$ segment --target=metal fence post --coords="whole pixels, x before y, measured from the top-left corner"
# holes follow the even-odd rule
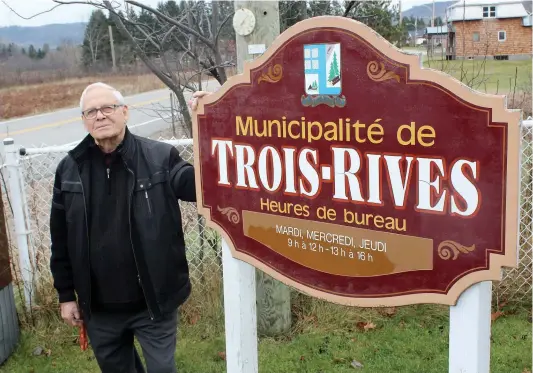
[[[33,275],[34,275],[29,252],[28,238],[30,233],[26,225],[26,221],[24,211],[24,205],[22,191],[21,173],[19,172],[20,162],[13,138],[7,138],[3,140],[6,157],[6,167],[8,171],[9,187],[9,198],[13,213],[19,258],[19,264],[23,282],[26,305],[29,309],[33,303],[34,288]]]
[[[170,93],[171,117],[172,129],[172,133],[174,137],[176,136],[175,123],[174,103],[174,95],[172,91]]]
[[[531,217],[530,224],[530,231],[531,235],[530,244],[529,249],[530,247],[529,255],[533,257],[533,167],[529,170],[529,174],[531,185],[530,204],[530,210],[528,211]],[[533,118],[529,117],[522,122],[523,127],[527,128],[529,132],[532,132],[533,126]],[[533,258],[530,264],[530,269],[533,274]],[[533,286],[531,286],[531,296],[533,300]],[[530,275],[529,282],[533,281]],[[531,141],[533,141],[533,133],[532,135]],[[524,219],[524,215],[519,218]],[[520,256],[518,259],[520,264]],[[533,145],[530,144],[531,148]],[[523,211],[520,212],[523,213]],[[522,155],[523,157],[523,152]]]

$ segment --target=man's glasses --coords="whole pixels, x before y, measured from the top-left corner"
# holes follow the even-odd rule
[[[93,119],[97,117],[97,114],[100,109],[101,113],[107,116],[112,114],[117,110],[115,109],[124,105],[120,105],[114,104],[116,105],[109,105],[103,106],[99,108],[92,108],[81,112],[86,119]]]

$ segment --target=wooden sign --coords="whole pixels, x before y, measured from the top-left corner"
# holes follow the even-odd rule
[[[454,304],[461,293],[472,284],[487,280],[499,280],[502,266],[515,267],[517,260],[519,178],[519,112],[506,110],[503,97],[477,93],[444,73],[420,67],[418,56],[404,54],[362,23],[339,17],[317,17],[299,23],[283,33],[263,55],[245,66],[244,73],[231,78],[215,93],[201,100],[194,120],[195,156],[198,210],[227,241],[234,257],[247,262],[305,293],[337,303],[359,306],[376,306],[427,303]]]

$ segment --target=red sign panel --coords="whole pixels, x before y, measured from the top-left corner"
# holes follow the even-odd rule
[[[194,125],[198,209],[228,242],[234,256],[251,264],[301,291],[342,304],[369,306],[432,303],[454,304],[461,292],[473,283],[500,278],[501,266],[516,266],[518,227],[519,129],[520,113],[505,110],[504,98],[476,93],[444,73],[419,67],[418,57],[402,53],[364,25],[344,18],[322,17],[302,22],[283,33],[261,58],[246,66],[243,74],[232,78],[218,91],[200,102]]]

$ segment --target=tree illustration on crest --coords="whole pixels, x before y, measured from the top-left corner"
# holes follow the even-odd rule
[[[334,52],[333,57],[333,59],[330,65],[330,68],[328,80],[329,81],[331,82],[340,75],[339,72],[338,62],[337,59],[336,52]]]

